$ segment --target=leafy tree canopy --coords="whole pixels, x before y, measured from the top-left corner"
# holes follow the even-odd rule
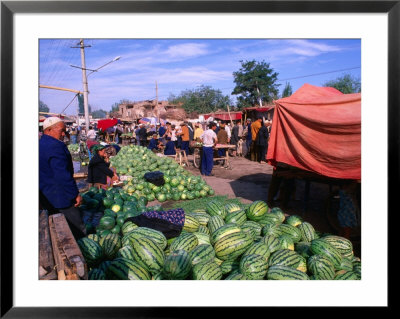
[[[107,112],[101,109],[100,110],[96,110],[91,113],[92,114],[92,118],[97,119],[101,119],[106,117]]]
[[[39,102],[39,112],[44,112],[48,113],[50,109],[49,108],[44,102],[40,101]]]
[[[293,94],[293,90],[292,87],[289,82],[287,82],[284,89],[282,93],[282,98],[290,96]]]
[[[188,114],[192,112],[196,112],[202,114],[212,112],[218,109],[227,109],[227,105],[233,104],[228,96],[224,96],[220,90],[213,89],[211,86],[205,86],[203,85],[198,88],[193,90],[188,89],[183,91],[177,96],[171,94],[168,98],[168,102],[172,104],[182,104],[182,106]]]
[[[83,115],[85,113],[84,108],[84,101],[83,94],[79,94],[78,97],[79,113]],[[89,114],[92,113],[92,109],[90,103],[88,106],[89,112]]]
[[[354,93],[360,93],[361,91],[361,83],[359,79],[354,77],[350,74],[346,74],[342,76],[330,81],[327,82],[322,86],[327,87],[333,87],[345,94]]]
[[[278,95],[278,86],[281,84],[276,84],[278,74],[270,67],[270,64],[264,61],[258,62],[254,60],[250,61],[244,61],[240,60],[241,67],[238,71],[233,73],[234,81],[236,85],[232,93],[234,95],[238,95],[237,102],[238,100],[237,106],[240,108],[248,106],[253,106],[259,103],[260,98],[263,103],[267,102],[268,103],[273,101]]]

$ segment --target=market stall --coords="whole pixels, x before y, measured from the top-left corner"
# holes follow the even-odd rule
[[[267,155],[267,161],[276,168],[275,175],[289,179],[302,179],[307,182],[306,189],[309,189],[309,182],[316,181],[333,185],[338,185],[344,182],[361,180],[361,93],[345,94],[331,87],[318,87],[305,84],[291,96],[275,101],[275,113],[272,125]],[[270,187],[269,192],[274,190]]]

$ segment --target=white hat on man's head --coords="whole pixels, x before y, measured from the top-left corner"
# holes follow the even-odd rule
[[[47,128],[52,126],[60,122],[62,122],[62,120],[58,117],[48,117],[50,118],[46,118],[43,123],[43,130],[46,130]]]

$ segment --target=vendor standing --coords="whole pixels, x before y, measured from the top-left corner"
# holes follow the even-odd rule
[[[48,211],[49,214],[62,213],[65,217],[76,240],[86,235],[86,227],[83,222],[81,214],[78,208],[82,202],[76,182],[73,176],[74,172],[72,158],[70,153],[66,145],[62,141],[65,135],[66,127],[64,122],[59,117],[49,117],[43,123],[44,133],[39,142],[39,198],[40,206]]]
[[[228,144],[229,140],[229,137],[226,129],[225,128],[226,124],[224,123],[220,123],[220,129],[217,134],[218,143],[220,144],[224,144],[224,145]],[[226,155],[226,149],[224,148],[219,148],[217,152],[218,153],[218,157],[225,157]],[[220,161],[221,165],[224,165],[224,162],[226,161]]]
[[[91,151],[94,155],[89,163],[88,170],[88,177],[87,181],[90,186],[106,189],[112,186],[113,182],[118,181],[119,179],[116,173],[115,169],[111,169],[106,150],[107,145],[98,144],[92,147]]]
[[[213,166],[213,147],[215,143],[218,143],[218,139],[216,134],[215,133],[216,128],[216,124],[212,122],[212,123],[209,124],[209,129],[204,132],[203,133],[200,137],[202,141],[203,145],[202,149],[201,170],[201,174],[204,175],[209,176],[213,176],[212,172]]]

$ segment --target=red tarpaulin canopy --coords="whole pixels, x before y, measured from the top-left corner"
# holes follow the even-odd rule
[[[225,113],[220,112],[222,113],[213,113],[205,114],[203,115],[205,120],[206,120],[210,117],[211,117],[225,121],[229,121],[232,119],[233,121],[238,120],[240,120],[242,117],[242,112],[230,112],[230,117],[228,112],[223,112]]]
[[[115,126],[118,122],[118,120],[116,119],[104,119],[102,120],[98,120],[98,121],[97,125],[98,129],[105,131],[107,128]]]
[[[243,110],[248,111],[249,111],[266,112],[272,109],[273,108],[275,107],[273,106],[268,106],[263,107],[248,107],[243,109]]]
[[[267,156],[267,161],[274,166],[279,162],[329,177],[347,179],[361,179],[361,93],[345,94],[331,87],[318,87],[305,84],[291,96],[275,101],[275,113],[272,125]]]

